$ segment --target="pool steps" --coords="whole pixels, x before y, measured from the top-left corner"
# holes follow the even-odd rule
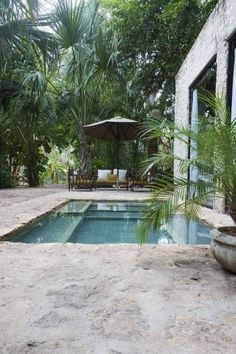
[[[75,211],[69,210],[65,210],[57,212],[56,215],[73,215],[71,216],[78,214],[80,215],[78,219],[77,219],[75,223],[71,223],[68,228],[64,231],[60,238],[58,242],[65,243],[70,239],[73,233],[78,226],[82,221],[85,213],[91,204],[93,202],[89,201],[91,202],[82,203],[80,209]]]
[[[64,231],[62,236],[60,237],[59,242],[65,243],[69,241],[69,240],[73,238],[73,234],[76,229],[84,219],[84,215],[86,215],[86,219],[100,219],[102,213],[104,219],[104,214],[107,214],[105,218],[108,220],[116,219],[122,219],[122,220],[126,219],[125,215],[128,212],[122,208],[119,211],[117,207],[115,207],[115,210],[109,208],[109,204],[104,203],[104,210],[103,208],[99,210],[91,208],[88,210],[93,202],[91,201],[87,202],[75,203],[75,207],[73,211],[73,206],[68,210],[67,208],[63,207],[55,214],[59,215],[72,215],[70,216],[80,215],[79,219],[77,220],[75,224],[71,223],[69,227]],[[129,215],[127,219],[137,219],[137,215],[133,217]],[[133,210],[129,210],[129,213],[137,213],[137,209]]]
[[[90,202],[82,202],[76,203],[75,201],[75,207],[73,210],[73,203],[71,207],[67,205],[64,206],[57,211],[56,214],[84,214],[92,203],[92,201],[88,201]]]
[[[74,231],[80,223],[82,221],[83,217],[82,214],[76,221],[75,223],[72,222],[66,229],[65,231],[60,234],[62,235],[58,237],[58,241],[56,242],[65,243],[69,240],[69,239]]]

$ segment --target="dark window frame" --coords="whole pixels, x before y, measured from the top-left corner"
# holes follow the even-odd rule
[[[233,81],[234,65],[236,65],[235,60],[236,39],[236,32],[234,32],[230,37],[228,40],[229,51],[228,54],[228,59],[227,78],[227,105],[230,113],[231,113],[232,105],[232,97]],[[225,199],[225,212],[229,211],[228,210],[227,196]]]
[[[233,76],[235,61],[235,57],[236,41],[236,35],[234,32],[234,35],[228,40],[229,46],[228,64],[227,77],[228,75],[227,82],[227,104],[229,108],[229,109],[231,113],[232,98],[233,80]]]

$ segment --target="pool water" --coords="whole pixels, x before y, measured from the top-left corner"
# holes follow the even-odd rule
[[[143,219],[142,212],[145,204],[132,202],[99,202],[95,203],[89,202],[71,201],[53,213],[14,238],[12,242],[37,243],[63,243],[67,242],[89,244],[129,243],[138,243],[138,228]],[[152,230],[149,231],[147,243],[156,244],[209,244],[211,240],[210,234],[211,228],[205,224],[191,220],[186,220],[184,216],[180,215],[176,215],[170,219],[168,223],[164,225],[156,232]]]

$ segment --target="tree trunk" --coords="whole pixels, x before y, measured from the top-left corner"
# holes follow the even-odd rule
[[[88,139],[84,132],[82,126],[78,127],[78,134],[80,142],[80,154],[79,152],[80,168],[82,173],[85,174],[89,173],[90,171],[91,164],[90,163],[90,157],[89,144]]]
[[[158,143],[157,139],[153,139],[149,141],[148,148],[148,155],[149,157],[153,155],[156,155],[158,151]],[[157,170],[156,166],[153,166],[150,171],[151,176],[155,176],[157,172]]]
[[[30,187],[37,187],[39,185],[38,181],[37,176],[35,176],[33,171],[30,171],[30,173],[28,173],[27,178],[29,186]]]
[[[29,135],[25,152],[25,157],[23,163],[26,168],[26,172],[25,173],[29,187],[37,187],[39,184],[39,165],[40,161],[38,148],[32,136]]]

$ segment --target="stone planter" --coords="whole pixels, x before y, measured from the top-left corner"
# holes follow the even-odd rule
[[[236,236],[232,236],[228,234],[227,235],[227,230],[229,230],[233,228],[231,227],[224,227],[217,229],[213,229],[211,232],[212,239],[210,247],[213,255],[218,262],[222,265],[222,267],[232,272],[236,273]]]

